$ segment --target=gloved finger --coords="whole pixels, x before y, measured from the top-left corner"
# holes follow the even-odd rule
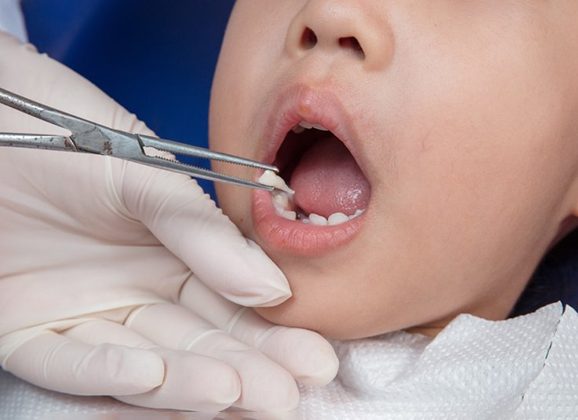
[[[36,336],[23,343],[4,360],[3,368],[24,380],[47,389],[77,395],[126,395],[143,393],[155,388],[162,383],[164,375],[164,365],[161,357],[151,351],[110,344],[103,344],[95,346],[77,341],[49,331]]]
[[[281,365],[286,369],[300,382],[307,385],[324,386],[331,382],[337,374],[339,366],[339,361],[332,346],[319,334],[309,330],[275,325],[265,320],[252,310],[247,307],[229,327],[229,331],[232,336],[256,348]]]
[[[149,350],[156,349],[157,345],[143,336],[121,324],[103,319],[99,319],[82,323],[67,330],[61,333],[65,337],[79,341],[86,344],[97,345],[104,343],[120,345],[133,348],[137,348]]]
[[[106,320],[96,320],[79,325],[66,331],[66,335],[88,344],[108,343],[149,349],[155,352],[164,361],[165,373],[163,384],[148,392],[137,395],[109,394],[119,400],[131,404],[151,408],[204,411],[215,412],[227,408],[239,398],[241,388],[239,379],[235,370],[224,363],[214,359],[182,351],[175,351],[161,348],[143,336],[125,326]]]
[[[257,348],[292,374],[294,378],[305,384],[312,385],[325,385],[333,380],[337,373],[339,362],[332,346],[320,334],[304,329],[283,327],[275,325],[265,320],[253,311],[247,308],[240,307],[224,299],[209,289],[192,275],[181,289],[179,303],[188,308],[217,327],[227,332],[233,337],[252,347]]]
[[[240,378],[242,391],[240,398],[234,406],[253,411],[290,410],[295,408],[298,403],[299,395],[295,381],[287,371],[254,348],[236,340],[186,309],[173,304],[156,304],[143,308],[132,316],[127,323],[128,326],[153,341],[165,347],[193,352],[197,354],[213,357],[226,363],[236,370]]]
[[[332,346],[319,334],[305,329],[284,327],[273,324],[265,320],[253,311],[239,306],[225,300],[213,292],[192,275],[182,288],[179,298],[179,303],[193,311],[214,325],[223,330],[229,332],[231,336],[250,346],[258,349],[289,371],[295,379],[305,384],[312,385],[325,385],[333,380],[337,373],[339,365],[338,359]]]
[[[225,298],[245,306],[273,306],[287,299],[291,294],[287,280],[281,271],[255,243],[243,237],[237,228],[193,180],[170,173],[160,173],[138,165],[128,163],[125,170],[118,177],[121,181],[120,193],[129,213],[135,218],[143,222],[152,233],[175,255],[179,258],[207,285]]]
[[[239,397],[241,393],[241,386],[237,373],[233,368],[218,360],[189,352],[163,349],[158,349],[157,353],[162,357],[165,363],[166,375],[163,385],[149,392],[137,395],[118,396],[114,398],[129,404],[152,408],[210,412],[218,412],[230,407]]]

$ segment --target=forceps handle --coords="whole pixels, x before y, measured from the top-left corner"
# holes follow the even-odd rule
[[[0,103],[39,119],[69,130],[73,132],[78,131],[89,131],[92,127],[99,125],[67,113],[39,103],[19,95],[0,88]]]
[[[64,136],[52,135],[20,134],[12,133],[0,133],[0,146],[13,147],[19,147],[50,150],[60,150],[77,151],[75,144],[71,141],[69,137]]]

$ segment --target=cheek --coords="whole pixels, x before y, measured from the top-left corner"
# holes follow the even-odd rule
[[[210,117],[210,147],[215,150],[245,157],[251,159],[257,159],[256,153],[257,139],[254,117],[258,111],[268,105],[255,100],[271,89],[271,80],[275,79],[273,74],[277,66],[271,64],[271,57],[279,57],[284,44],[285,33],[291,16],[299,10],[299,2],[273,2],[269,0],[238,0],[231,16],[221,51],[212,89]],[[246,234],[251,228],[249,217],[250,207],[250,190],[222,185],[217,185],[216,189],[221,207]],[[214,161],[213,166],[215,170],[243,178],[252,179],[256,176],[253,170],[241,166],[220,164]]]
[[[293,17],[299,10],[299,4],[306,0],[283,2],[273,2],[269,0],[239,0],[236,5],[230,18],[220,54],[220,61],[217,71],[216,81],[219,89],[225,92],[226,96],[235,102],[238,109],[255,106],[255,98],[267,88],[263,86],[265,81],[272,79],[279,65],[278,61],[283,55],[287,31]]]
[[[436,49],[414,37],[411,47],[398,38],[397,68],[391,70],[392,84],[408,88],[395,98],[397,118],[388,120],[388,126],[394,127],[391,134],[396,165],[396,177],[390,205],[395,206],[392,211],[414,236],[431,248],[431,254],[447,252],[463,258],[461,262],[441,258],[443,263],[479,266],[500,264],[513,266],[530,255],[530,266],[548,243],[559,219],[558,209],[573,173],[572,165],[577,151],[569,150],[564,129],[572,120],[565,108],[566,97],[550,56],[552,49],[544,40],[535,41],[537,35],[527,32],[534,27],[512,20],[512,29],[495,20],[482,27],[471,26],[468,39],[452,36],[435,42]],[[486,268],[490,279],[496,272]]]

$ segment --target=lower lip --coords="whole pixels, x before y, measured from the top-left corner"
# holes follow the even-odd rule
[[[317,226],[296,221],[287,220],[278,215],[273,206],[270,193],[266,191],[255,190],[252,197],[252,213],[255,231],[265,246],[273,250],[303,256],[318,256],[329,252],[346,244],[353,239],[362,226],[365,219],[365,214],[342,224],[333,226]]]

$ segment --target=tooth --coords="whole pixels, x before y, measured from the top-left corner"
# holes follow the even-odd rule
[[[265,185],[270,186],[283,191],[293,196],[295,192],[290,188],[287,185],[284,180],[272,171],[266,170],[261,176],[258,180],[258,182]]]
[[[275,206],[281,208],[279,209],[287,210],[289,207],[290,199],[288,194],[284,192],[280,192],[276,191],[272,193],[273,202]]]
[[[278,205],[277,203],[273,202],[274,208],[277,215],[282,216],[283,212],[287,210],[286,209]]]
[[[365,211],[365,209],[357,209],[353,215],[349,216],[349,220],[352,220],[362,215]]]
[[[282,212],[281,216],[286,219],[288,220],[295,221],[297,220],[297,213],[294,211],[288,211],[286,210]]]
[[[305,131],[306,129],[300,125],[296,125],[292,130],[294,133],[299,134]]]
[[[329,223],[325,217],[318,215],[314,213],[312,213],[309,215],[309,219],[312,225],[325,226]]]
[[[334,225],[338,225],[346,222],[349,221],[349,217],[343,213],[339,212],[332,214],[328,217],[328,224],[332,226]]]
[[[329,131],[328,129],[319,124],[314,124],[303,121],[297,126],[307,130],[310,129],[316,129],[322,131]]]
[[[287,210],[287,209],[281,206],[274,202],[274,206],[275,210],[278,215],[282,216],[282,213]]]

